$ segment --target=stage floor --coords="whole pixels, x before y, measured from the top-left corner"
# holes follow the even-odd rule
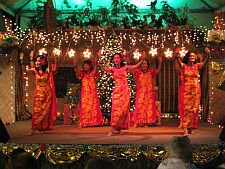
[[[145,128],[146,127],[132,128],[123,132],[126,132],[122,135],[107,136],[108,131],[109,133],[110,127],[108,126],[98,127],[82,128],[78,128],[73,125],[66,125],[62,124],[62,121],[56,121],[54,128],[55,129],[42,134],[40,133],[33,135],[27,136],[30,130],[31,124],[31,120],[16,122],[10,125],[6,126],[7,130],[11,138],[8,143],[20,143],[55,144],[164,144],[168,143],[170,138],[174,136],[183,136],[183,130],[178,128],[179,119],[162,119],[162,126],[157,126]],[[189,135],[190,140],[194,144],[207,144],[218,143],[219,141],[218,137],[221,131],[218,125],[214,125],[204,122],[199,122],[199,129],[195,130],[194,129],[194,133]]]

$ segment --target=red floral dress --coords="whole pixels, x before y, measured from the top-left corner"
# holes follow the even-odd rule
[[[32,130],[45,131],[53,129],[53,122],[56,117],[56,100],[54,92],[54,83],[52,83],[52,78],[53,74],[52,73],[44,72],[40,74],[39,74],[36,70],[34,74],[35,76],[35,80],[36,86],[34,96],[34,107],[32,117]]]
[[[200,97],[201,91],[200,92],[199,73],[198,66],[196,65],[192,66],[192,67],[185,64],[184,63],[183,72],[182,71],[184,80],[180,87],[179,100],[179,108],[182,114],[182,126],[186,128],[198,128],[199,112],[200,101]]]
[[[81,78],[81,104],[80,115],[78,124],[83,127],[92,126],[99,126],[103,125],[103,118],[102,113],[100,107],[100,102],[98,97],[97,92],[96,82],[95,75],[94,71],[90,72],[89,74],[84,72],[85,71],[80,71],[78,77],[80,80]]]
[[[115,67],[111,69],[113,72],[113,76],[115,84],[112,95],[112,101],[111,120],[111,127],[118,131],[122,130],[123,129],[128,129],[129,124],[129,120],[130,100],[130,90],[128,85],[127,76],[126,66],[123,67],[119,69],[115,68]]]
[[[146,73],[144,73],[139,69],[138,68],[135,72],[135,75],[137,79],[136,91],[136,95],[135,110],[133,114],[133,117],[132,124],[136,124],[140,125],[145,124],[150,124],[155,123],[157,115],[157,111],[155,101],[155,94],[153,82],[153,78],[155,77],[155,70],[153,69],[148,70]]]

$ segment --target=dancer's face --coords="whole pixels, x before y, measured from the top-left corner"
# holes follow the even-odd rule
[[[189,62],[195,62],[196,58],[196,54],[194,53],[190,53],[189,60]]]
[[[148,67],[148,64],[146,60],[143,60],[141,64],[141,69],[142,71],[146,71]]]
[[[120,65],[121,60],[120,55],[116,54],[114,57],[113,62],[114,60],[115,65]]]
[[[38,56],[35,61],[35,67],[39,67],[40,68],[42,66],[47,64],[47,60],[46,57],[42,56]]]
[[[88,64],[84,64],[84,69],[85,71],[89,71],[91,66]]]
[[[41,61],[40,57],[37,57],[35,64],[36,67],[40,67],[42,64],[41,65]]]

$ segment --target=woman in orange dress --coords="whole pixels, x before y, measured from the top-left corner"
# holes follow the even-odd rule
[[[157,111],[155,101],[155,96],[154,85],[153,81],[160,71],[161,67],[162,59],[160,56],[159,61],[159,65],[157,69],[149,68],[149,63],[145,58],[143,61],[140,66],[140,69],[136,69],[134,73],[134,75],[137,80],[136,91],[136,95],[135,110],[133,114],[132,124],[134,124],[134,127],[141,126],[146,126],[146,127],[150,124],[154,124],[157,118]]]
[[[178,108],[180,120],[180,124],[179,124],[178,128],[182,128],[183,121],[184,107],[183,108],[184,104],[183,102],[184,100],[182,99],[183,93],[183,87],[181,86],[184,86],[184,77],[182,69],[181,70],[177,61],[175,63],[175,69],[178,74],[179,78],[179,82],[178,95]],[[175,52],[175,58],[179,56],[179,54],[180,48],[177,48]],[[182,58],[179,59],[182,61]]]
[[[47,60],[47,56],[43,54],[44,55],[38,55],[34,60],[33,57],[33,50],[30,55],[31,68],[27,71],[32,71],[34,74],[36,88],[35,86],[34,101],[34,106],[32,116],[32,122],[31,133],[29,134],[35,134],[36,132],[37,131],[42,132],[50,130],[54,129],[53,128],[53,123],[56,118],[57,113],[56,106],[56,99],[55,95],[53,78],[53,74],[56,70],[56,62],[52,66],[52,70],[49,70],[48,62]]]
[[[199,69],[203,68],[207,62],[209,57],[207,56],[204,62],[198,63],[196,63],[196,58],[197,60],[196,54],[193,52],[188,52],[184,57],[182,63],[179,57],[176,57],[176,61],[179,66],[179,72],[181,72],[183,76],[183,81],[180,85],[179,90],[179,112],[180,110],[182,115],[181,118],[180,123],[181,126],[184,130],[184,135],[186,136],[193,131],[191,130],[194,129],[198,128],[199,113],[200,99],[201,93],[200,89],[199,76]],[[204,51],[209,52],[208,48]]]
[[[80,115],[78,125],[79,123],[79,127],[98,126],[102,126],[104,121],[100,107],[100,103],[97,92],[96,81],[96,69],[93,69],[92,63],[90,60],[86,60],[85,62],[84,60],[83,67],[82,65],[83,70],[78,70],[75,63],[75,71],[78,79],[81,79],[81,104]]]
[[[134,65],[125,65],[124,62],[124,58],[123,54],[119,53],[115,53],[113,60],[115,66],[110,68],[104,67],[104,70],[108,72],[112,72],[115,85],[113,91],[112,96],[112,100],[111,121],[111,125],[112,129],[111,130],[108,134],[109,137],[117,132],[120,133],[122,129],[123,130],[129,129],[128,128],[130,119],[129,115],[130,105],[130,90],[128,85],[127,76],[127,70],[136,68],[142,63],[142,59],[138,64]]]

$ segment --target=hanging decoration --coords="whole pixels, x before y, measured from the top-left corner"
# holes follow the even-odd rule
[[[90,53],[89,49],[86,49],[83,53],[84,58],[86,59],[90,59],[91,57],[91,51]]]
[[[71,49],[68,51],[68,54],[70,58],[74,57],[74,56],[76,52],[75,50]]]
[[[93,31],[87,30],[88,31],[82,30],[68,30],[64,31],[57,31],[50,34],[46,32],[42,31],[36,31],[34,34],[33,31],[27,31],[24,40],[23,47],[26,47],[28,49],[32,48],[34,45],[38,48],[46,48],[49,44],[54,48],[62,49],[62,53],[66,53],[70,49],[76,50],[76,55],[83,50],[82,52],[86,52],[85,50],[92,48],[91,51],[94,47],[96,50],[100,50],[104,46],[112,31],[113,30],[91,30]],[[163,30],[155,32],[155,31],[148,30],[141,32],[135,30],[129,31],[125,31],[123,29],[119,30],[116,30],[117,35],[123,44],[124,48],[129,52],[131,46],[133,51],[134,46],[140,46],[145,47],[150,49],[149,54],[153,56],[157,54],[159,49],[163,49],[166,47],[172,49],[176,46],[184,47],[188,49],[188,47],[192,45],[196,45],[196,47],[201,47],[204,39],[205,33],[197,29],[195,30],[182,30],[178,32],[175,30]],[[175,37],[174,32],[177,32]],[[82,48],[79,47],[82,46]]]
[[[157,54],[157,50],[159,49],[155,48],[152,47],[150,51],[149,50],[149,54],[153,57],[155,57]]]
[[[142,55],[137,48],[133,53],[134,57],[134,59],[140,60],[139,59]]]
[[[61,54],[61,50],[56,48],[54,48],[53,53],[58,56]]]
[[[173,55],[173,51],[169,50],[171,49],[169,47],[164,53],[166,58],[171,58]]]

